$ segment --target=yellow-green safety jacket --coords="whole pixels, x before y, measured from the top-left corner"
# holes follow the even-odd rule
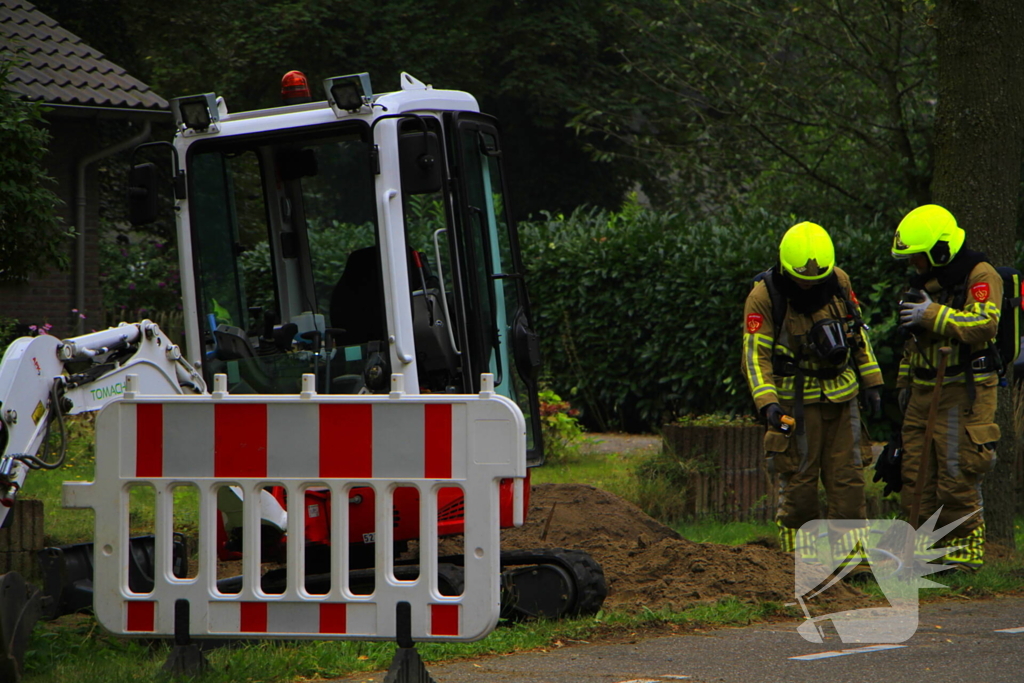
[[[1000,304],[1003,294],[1003,280],[994,267],[985,261],[974,266],[967,279],[963,309],[953,308],[955,291],[942,289],[936,278],[926,282],[925,289],[933,301],[926,310],[921,325],[924,329],[906,340],[897,378],[897,387],[901,388],[913,385],[934,386],[934,375],[939,362],[939,348],[948,346],[953,350],[948,359],[944,384],[965,383],[964,363],[973,360],[980,361],[993,355],[986,352],[996,336],[1000,315]],[[978,362],[980,367],[989,369],[974,372],[974,382],[980,386],[995,386],[998,382],[997,369],[990,363]]]
[[[803,384],[803,403],[815,403],[825,401],[837,403],[853,399],[858,393],[858,372],[864,389],[882,385],[883,379],[866,330],[862,328],[853,333],[852,320],[848,319],[847,303],[840,297],[835,297],[822,308],[810,315],[798,314],[788,307],[780,331],[774,329],[771,298],[765,282],[757,281],[747,298],[744,311],[743,352],[742,369],[758,411],[772,403],[795,404],[795,377],[776,374],[776,361],[795,362],[798,350],[808,343],[807,335],[813,325],[820,320],[832,318],[841,321],[848,335],[852,333],[850,358],[843,368],[836,368],[821,360],[811,351],[803,351],[799,366],[805,373]],[[848,293],[852,305],[859,308],[847,274],[837,267],[835,271],[842,291]],[[829,370],[839,372],[834,378],[818,378],[813,374],[827,374]]]

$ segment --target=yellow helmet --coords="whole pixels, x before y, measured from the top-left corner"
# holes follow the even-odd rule
[[[784,235],[780,244],[780,263],[784,272],[795,279],[810,282],[820,281],[831,273],[835,264],[834,246],[827,232],[819,225],[808,222],[802,222],[790,228]]]
[[[958,226],[955,218],[949,211],[939,205],[929,204],[914,209],[903,218],[895,233],[891,254],[896,258],[906,258],[917,253],[926,253],[932,267],[947,265],[956,255],[964,243],[965,231]]]

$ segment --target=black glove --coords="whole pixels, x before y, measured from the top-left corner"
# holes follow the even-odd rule
[[[865,411],[869,416],[874,418],[881,417],[882,413],[882,402],[881,393],[878,387],[873,387],[864,390],[863,397],[864,407]]]
[[[762,413],[767,421],[768,425],[777,429],[781,429],[782,425],[781,419],[785,414],[781,407],[778,403],[770,403],[762,409]]]
[[[875,462],[874,482],[884,481],[883,497],[892,493],[901,491],[903,486],[901,471],[902,455],[902,439],[900,430],[895,430]]]
[[[910,387],[905,387],[898,390],[898,403],[901,414],[905,414],[909,403],[911,391]]]

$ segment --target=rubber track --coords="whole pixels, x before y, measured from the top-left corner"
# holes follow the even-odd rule
[[[603,570],[599,563],[584,551],[556,548],[538,548],[540,549],[502,551],[500,556],[502,568],[527,565],[548,564],[556,564],[568,571],[575,581],[576,593],[576,601],[566,612],[565,616],[583,616],[598,613],[608,592]]]

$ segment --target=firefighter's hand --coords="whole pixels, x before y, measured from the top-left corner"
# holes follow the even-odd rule
[[[905,301],[901,302],[900,315],[900,326],[907,329],[915,327],[923,328],[923,321],[926,310],[932,301],[927,292],[921,292],[922,300],[918,302]]]
[[[898,404],[901,414],[905,415],[909,404],[911,389],[908,387],[904,387],[899,390],[898,395]]]
[[[882,402],[881,393],[878,387],[872,387],[864,390],[864,404],[865,412],[871,417],[876,418],[882,416]]]
[[[780,430],[782,426],[782,418],[785,414],[781,407],[778,403],[771,403],[764,407],[762,411],[769,426]]]

